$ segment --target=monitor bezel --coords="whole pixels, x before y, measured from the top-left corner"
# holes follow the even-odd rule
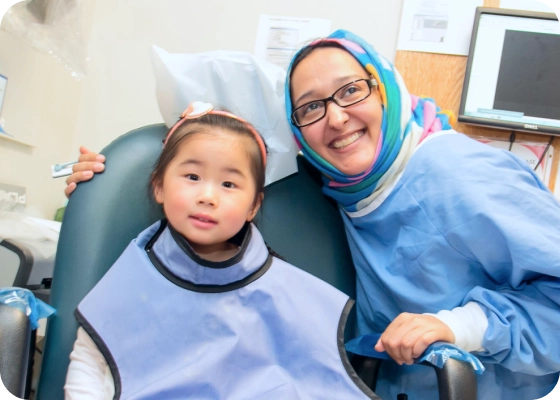
[[[467,124],[519,132],[525,132],[535,134],[560,136],[560,128],[540,125],[538,124],[526,124],[508,121],[497,121],[493,119],[489,119],[465,115],[465,108],[468,89],[470,80],[470,76],[480,19],[483,14],[488,14],[519,17],[552,20],[558,21],[558,17],[553,13],[540,12],[524,10],[493,8],[491,7],[477,7],[476,10],[466,67],[459,109],[458,121]],[[532,125],[528,128],[526,125]]]

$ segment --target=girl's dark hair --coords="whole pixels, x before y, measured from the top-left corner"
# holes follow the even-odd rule
[[[254,145],[246,149],[249,155],[251,172],[255,181],[256,186],[255,203],[256,204],[259,194],[263,192],[265,181],[265,167],[258,142],[246,124],[228,116],[212,114],[207,114],[203,116],[195,119],[183,121],[176,131],[172,135],[168,140],[163,150],[156,163],[149,182],[152,191],[157,187],[162,184],[164,175],[168,165],[176,156],[181,144],[190,137],[199,133],[211,133],[212,128],[218,128],[244,136],[249,137]]]

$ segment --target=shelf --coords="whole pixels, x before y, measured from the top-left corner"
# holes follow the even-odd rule
[[[16,138],[9,136],[4,133],[0,131],[0,139],[1,139],[13,142],[30,147],[34,148],[36,145],[16,139]]]

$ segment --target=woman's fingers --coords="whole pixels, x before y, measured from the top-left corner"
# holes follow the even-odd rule
[[[455,338],[449,327],[438,319],[430,315],[418,314],[402,313],[390,324],[380,338],[375,347],[376,351],[386,351],[398,364],[412,364],[426,349],[431,344],[436,341],[444,341],[453,343]]]
[[[400,347],[401,351],[401,362],[411,365],[415,359],[421,356],[431,343],[442,339],[438,339],[439,335],[436,325],[427,325],[418,327],[408,332],[403,338],[403,345]]]
[[[443,340],[441,335],[439,331],[434,329],[430,331],[426,332],[420,337],[418,339],[412,349],[411,356],[412,360],[420,357],[431,344],[437,341],[445,341],[449,343],[454,343],[454,338],[450,340]]]
[[[73,173],[86,172],[98,173],[103,171],[105,167],[104,163],[96,161],[80,161],[72,166]]]
[[[79,170],[73,173],[67,177],[66,182],[67,186],[65,189],[65,193],[68,198],[75,189],[78,183],[90,180],[94,176],[94,172],[101,172],[104,168],[104,164],[100,164],[96,166],[87,166],[75,164],[72,170],[76,171],[76,165]],[[84,170],[80,169],[84,168]]]
[[[94,172],[90,169],[87,170],[75,172],[68,176],[66,180],[67,185],[69,185],[73,183],[76,184],[80,182],[86,181],[92,178],[94,174]]]
[[[80,155],[77,163],[72,166],[73,173],[66,179],[67,186],[65,189],[65,194],[68,198],[72,192],[76,189],[78,183],[90,180],[94,175],[94,173],[102,172],[105,168],[104,161],[105,163],[105,156],[91,151],[82,145],[80,148]]]
[[[104,163],[105,161],[105,156],[102,155],[91,151],[84,146],[81,146],[79,150],[80,151],[80,155],[78,161],[79,162],[97,162]]]
[[[78,185],[74,182],[69,183],[65,189],[65,194],[68,199],[70,195],[73,191],[74,191],[77,186]]]

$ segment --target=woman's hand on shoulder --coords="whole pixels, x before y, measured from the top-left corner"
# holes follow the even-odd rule
[[[406,364],[410,365],[425,351],[428,346],[437,341],[442,341],[450,343],[455,343],[455,337],[451,329],[443,322],[434,316],[422,314],[402,313],[390,323],[381,336],[374,349],[379,352],[386,351],[399,365]]]
[[[94,175],[94,173],[98,173],[103,171],[105,167],[104,163],[105,161],[105,156],[91,151],[82,145],[80,148],[80,155],[77,163],[73,165],[73,172],[66,180],[67,187],[65,189],[65,193],[68,198],[76,188],[78,183],[90,180]]]

